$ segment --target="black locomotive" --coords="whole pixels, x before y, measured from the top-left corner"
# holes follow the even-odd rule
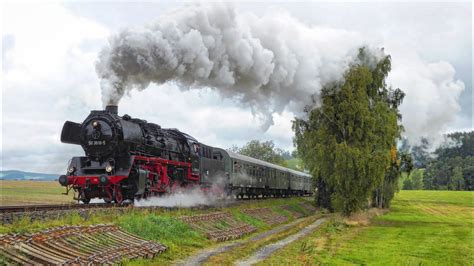
[[[156,124],[150,123],[144,120],[133,118],[128,115],[119,116],[117,106],[107,106],[105,110],[93,111],[81,124],[68,121],[64,124],[61,136],[61,142],[81,145],[85,152],[85,156],[73,157],[68,166],[67,174],[59,177],[60,184],[67,187],[67,191],[74,190],[76,194],[74,198],[88,204],[92,198],[101,198],[106,202],[120,202],[168,193],[185,188],[198,186],[202,189],[220,193],[253,196],[278,196],[299,195],[311,193],[311,184],[309,175],[279,166],[202,144],[192,137],[176,129],[165,129]]]

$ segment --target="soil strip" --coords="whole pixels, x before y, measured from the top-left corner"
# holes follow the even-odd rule
[[[285,231],[299,223],[303,222],[303,219],[298,219],[288,224],[280,226],[255,236],[247,240],[239,242],[231,243],[221,246],[216,247],[211,249],[205,250],[197,254],[190,257],[184,262],[175,264],[178,265],[193,266],[197,265],[201,265],[211,257],[228,251],[240,246],[244,245],[249,242],[252,242],[260,240],[269,236],[275,234]],[[322,219],[316,220],[318,221]]]
[[[326,221],[326,218],[322,218],[317,220],[313,223],[304,228],[298,232],[286,238],[274,243],[268,245],[263,247],[255,252],[252,256],[244,260],[237,261],[235,265],[252,265],[261,261],[269,257],[272,253],[299,239],[300,238],[305,236],[312,232],[316,229],[322,224]]]

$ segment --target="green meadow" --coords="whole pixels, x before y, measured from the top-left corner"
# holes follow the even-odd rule
[[[390,210],[387,214],[374,217],[367,223],[356,224],[345,222],[340,218],[336,218],[320,230],[307,237],[289,245],[261,264],[267,265],[284,264],[357,264],[394,265],[474,265],[474,192],[460,191],[400,191],[392,203]]]

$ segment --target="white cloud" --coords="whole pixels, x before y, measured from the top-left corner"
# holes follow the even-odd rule
[[[393,62],[393,68],[388,80],[393,86],[402,88],[406,94],[403,104],[399,107],[403,116],[402,121],[405,128],[405,135],[413,142],[417,142],[421,136],[428,137],[434,142],[441,140],[441,133],[446,132],[450,123],[454,122],[461,108],[458,101],[461,93],[464,89],[464,83],[454,78],[455,74],[455,70],[452,65],[447,62],[443,61],[429,63],[425,62],[416,54],[408,55],[406,51],[405,54],[395,53],[399,55]]]
[[[100,106],[100,96],[96,93],[99,89],[93,63],[96,57],[98,47],[104,42],[109,34],[108,29],[97,23],[74,16],[62,6],[53,4],[8,4],[4,6],[4,23],[2,39],[6,36],[12,40],[12,46],[3,52],[4,64],[2,86],[3,106],[2,123],[3,129],[2,168],[7,169],[12,168],[52,172],[62,170],[67,162],[66,151],[80,152],[80,149],[59,143],[59,136],[63,122],[67,119],[82,119],[85,112],[95,106]]]

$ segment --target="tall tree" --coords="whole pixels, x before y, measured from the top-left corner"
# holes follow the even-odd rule
[[[322,206],[336,209],[347,215],[362,208],[366,207],[375,190],[380,188],[380,193],[385,192],[384,186],[391,186],[398,183],[398,175],[387,175],[388,170],[394,162],[391,151],[400,135],[402,128],[399,124],[400,114],[397,109],[404,97],[404,93],[399,89],[394,90],[386,85],[385,80],[391,68],[391,61],[390,56],[386,55],[379,57],[369,52],[364,48],[360,48],[357,60],[344,75],[343,81],[325,86],[321,92],[321,102],[319,107],[307,110],[308,119],[296,119],[293,123],[293,128],[295,135],[294,141],[298,151],[304,162],[315,178],[315,182],[318,186],[317,200]],[[384,195],[378,195],[380,199],[384,199]]]
[[[453,190],[464,190],[465,181],[464,180],[461,166],[455,166],[453,170],[452,176],[448,184],[448,189]]]

